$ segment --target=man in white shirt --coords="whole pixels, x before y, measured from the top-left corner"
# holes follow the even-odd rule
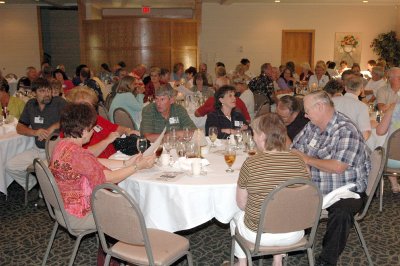
[[[239,79],[235,80],[233,80],[235,88],[236,88],[236,92],[240,93],[240,98],[244,103],[245,104],[250,116],[251,120],[253,120],[255,115],[255,106],[254,95],[253,93],[248,87],[245,80]]]
[[[378,90],[382,87],[385,87],[387,83],[384,79],[384,68],[380,66],[376,66],[372,68],[371,73],[371,78],[368,82],[364,90],[366,96],[369,103],[376,103],[376,98]]]
[[[399,95],[400,85],[400,68],[398,67],[392,67],[388,72],[388,82],[386,86],[378,90],[376,98],[377,98],[377,102],[378,108],[381,111],[386,112],[390,107],[392,103],[397,103],[400,99]]]
[[[333,97],[332,100],[334,103],[335,110],[346,115],[358,128],[362,133],[365,141],[370,137],[371,131],[371,124],[370,122],[368,106],[362,102],[358,100],[358,96],[359,96],[362,90],[362,86],[363,82],[361,77],[357,76],[351,76],[345,83],[345,88],[346,92],[343,97]]]

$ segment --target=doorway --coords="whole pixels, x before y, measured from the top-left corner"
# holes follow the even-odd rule
[[[315,30],[282,30],[282,45],[281,64],[285,64],[289,61],[293,61],[296,66],[296,73],[300,73],[301,69],[300,64],[306,62],[310,63],[311,69],[313,69],[314,55],[314,50]]]

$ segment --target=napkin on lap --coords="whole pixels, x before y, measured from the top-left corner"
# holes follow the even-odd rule
[[[341,199],[345,199],[350,198],[359,199],[360,195],[356,193],[349,190],[350,189],[356,186],[353,182],[352,184],[348,184],[332,191],[323,197],[323,200],[322,209],[325,209],[329,207]]]
[[[131,158],[131,156],[125,154],[119,151],[117,151],[117,152],[110,156],[109,159],[120,160],[127,160]]]
[[[173,168],[185,171],[187,171],[191,170],[191,165],[194,158],[189,158],[181,157],[173,164]],[[201,159],[201,163],[203,167],[209,165],[210,163],[209,161],[205,159]]]

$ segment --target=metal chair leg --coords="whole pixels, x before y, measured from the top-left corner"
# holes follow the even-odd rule
[[[193,266],[193,262],[192,255],[190,251],[189,252],[188,250],[187,255],[188,266]]]
[[[308,248],[307,251],[308,258],[309,264],[310,266],[314,266],[315,262],[314,261],[314,257],[313,250],[312,248]]]
[[[364,238],[363,237],[360,226],[359,225],[357,221],[354,221],[354,224],[356,232],[358,236],[359,240],[366,255],[368,262],[370,266],[373,266],[373,263],[369,252]]]
[[[380,200],[379,211],[382,212],[383,208],[383,197],[384,183],[383,176],[380,181]]]
[[[234,265],[234,254],[235,244],[235,240],[232,236],[231,254],[230,260],[230,264],[231,266]]]
[[[84,235],[79,235],[76,240],[75,243],[73,251],[68,265],[71,266],[73,265],[77,252],[78,249],[82,238],[83,238]]]
[[[104,266],[109,266],[110,261],[111,259],[111,255],[107,254],[105,259]]]
[[[28,188],[29,182],[30,172],[27,172],[25,184],[25,196],[24,205],[27,206],[28,202],[28,191],[29,193]]]
[[[45,266],[53,243],[54,241],[55,236],[58,229],[58,224],[59,223],[55,222],[50,238],[46,251],[42,264],[42,266]]]

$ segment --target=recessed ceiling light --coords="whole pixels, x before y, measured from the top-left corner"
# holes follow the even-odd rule
[[[0,4],[5,4],[5,1],[0,1]]]
[[[361,2],[365,3],[368,3],[368,0],[364,0]]]
[[[280,0],[275,0],[275,3],[280,3]]]

